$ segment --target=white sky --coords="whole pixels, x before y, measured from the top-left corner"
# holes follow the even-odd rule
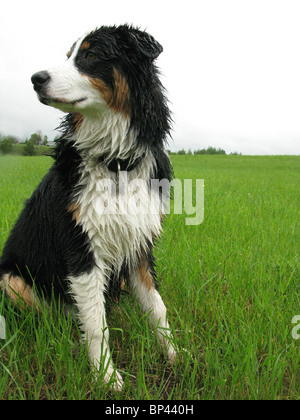
[[[57,134],[54,130],[59,124],[62,113],[39,103],[32,88],[30,78],[33,73],[53,66],[65,60],[65,54],[76,39],[88,30],[103,25],[131,23],[149,31],[165,48],[157,62],[163,74],[163,82],[168,91],[175,122],[173,138],[169,145],[172,150],[205,148],[211,146],[224,148],[228,153],[236,151],[246,154],[300,154],[300,0],[151,0],[146,2],[134,0],[63,0],[53,0],[45,2],[38,0],[11,0],[7,2],[2,0],[0,34],[0,133],[11,134],[24,138],[39,130],[51,139]]]

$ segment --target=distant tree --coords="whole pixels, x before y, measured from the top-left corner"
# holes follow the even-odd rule
[[[213,155],[217,154],[217,152],[216,148],[212,147],[208,147],[207,152],[207,154]]]
[[[47,146],[48,142],[48,136],[45,135],[43,138],[42,144],[43,146]]]
[[[202,155],[207,154],[206,149],[197,149],[199,150],[195,150],[194,153],[196,155]]]
[[[32,134],[29,140],[32,144],[37,146],[42,144],[42,137],[41,132],[37,132],[37,133]]]
[[[19,143],[19,139],[17,137],[9,135],[10,136],[6,136],[6,139],[8,139],[13,143],[11,144],[15,144]]]
[[[2,152],[4,154],[10,153],[12,150],[13,145],[14,141],[12,137],[11,137],[8,136],[1,139],[0,140],[0,152]]]
[[[186,151],[183,149],[180,150],[176,153],[179,155],[186,155]]]
[[[217,149],[211,146],[206,149],[199,149],[194,151],[194,154],[197,155],[207,155],[205,154],[214,155],[220,154],[222,155],[226,155],[226,154],[225,150],[221,149],[222,148]]]
[[[23,155],[26,156],[34,156],[36,153],[35,147],[33,142],[30,138],[30,140],[26,140],[25,143],[23,150]]]

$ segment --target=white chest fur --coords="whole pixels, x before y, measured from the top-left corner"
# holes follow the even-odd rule
[[[155,163],[153,157],[150,153],[132,172],[123,172],[119,175],[109,171],[103,164],[97,164],[92,159],[85,162],[80,183],[80,191],[76,198],[76,202],[80,210],[77,222],[82,226],[83,230],[87,233],[97,266],[105,267],[119,272],[124,262],[132,269],[138,262],[139,256],[147,250],[147,246],[153,241],[153,237],[159,235],[161,227],[162,204],[158,192],[151,191],[149,182]]]

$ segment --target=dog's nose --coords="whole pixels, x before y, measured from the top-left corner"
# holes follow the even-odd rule
[[[35,73],[31,78],[31,80],[34,86],[34,90],[38,92],[39,91],[47,84],[50,79],[50,76],[48,72],[46,71],[42,71]]]

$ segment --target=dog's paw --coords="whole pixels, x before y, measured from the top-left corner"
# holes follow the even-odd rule
[[[104,379],[105,383],[109,385],[109,387],[110,391],[115,392],[121,392],[124,384],[122,377],[118,371],[112,368],[109,368],[105,375]]]
[[[176,360],[177,356],[177,354],[174,348],[170,345],[167,352],[167,358],[172,365],[175,365]]]
[[[179,348],[181,349],[176,348],[176,350],[171,346],[170,346],[167,353],[167,357],[170,363],[170,364],[175,365],[176,360],[177,361],[182,362],[185,357],[188,357],[192,360],[190,361],[194,360],[192,353],[188,350],[184,348]]]

